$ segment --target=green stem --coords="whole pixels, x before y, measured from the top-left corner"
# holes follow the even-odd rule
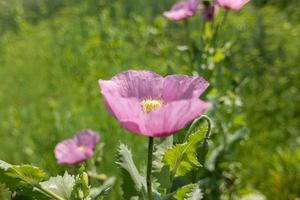
[[[218,35],[221,30],[221,29],[224,25],[227,20],[229,11],[227,10],[225,10],[223,17],[221,21],[222,22],[217,23],[219,24],[217,25],[215,30],[213,34],[212,40],[211,44],[212,42],[212,46],[214,46],[216,42]]]
[[[187,132],[186,136],[185,134],[184,142],[187,141],[189,135],[191,134],[194,129],[194,128],[197,124],[199,120],[204,119],[208,124],[208,129],[205,136],[205,139],[209,139],[211,131],[211,122],[210,118],[206,115],[203,115],[198,118],[199,119],[194,120],[189,129]]]
[[[149,137],[148,146],[148,155],[147,172],[147,186],[148,200],[153,200],[152,185],[152,161],[153,153],[154,139],[153,137]]]
[[[65,200],[65,199],[48,190],[43,188],[44,187],[42,187],[38,185],[38,186],[35,187],[38,189],[39,193],[40,192],[44,194],[45,194],[53,199],[58,200]]]

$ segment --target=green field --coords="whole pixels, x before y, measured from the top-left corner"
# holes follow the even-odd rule
[[[72,135],[82,129],[89,128],[99,131],[104,145],[104,159],[98,170],[112,176],[120,172],[115,163],[117,144],[121,141],[127,144],[135,153],[135,159],[140,166],[146,162],[146,138],[126,132],[108,113],[103,103],[98,84],[98,79],[108,79],[120,71],[128,69],[148,69],[164,75],[176,73],[191,74],[187,61],[176,46],[185,43],[183,24],[169,22],[162,16],[162,12],[170,7],[174,1],[126,1],[90,0],[82,1],[58,0],[52,1],[0,0],[0,159],[16,164],[23,163],[32,163],[52,173],[62,173],[66,168],[57,166],[54,156],[53,150],[57,142]],[[250,131],[249,136],[235,147],[234,160],[241,164],[239,175],[239,184],[259,191],[269,199],[294,200],[300,198],[300,84],[300,24],[299,1],[287,2],[283,1],[254,1],[242,11],[229,13],[228,22],[221,33],[220,41],[231,41],[232,47],[226,59],[215,67],[221,70],[222,78],[245,84],[239,94],[243,103],[240,116]],[[194,39],[200,37],[198,30],[200,14],[190,20],[191,34]],[[116,192],[111,195],[111,199],[118,199]],[[215,87],[223,88],[223,84]]]

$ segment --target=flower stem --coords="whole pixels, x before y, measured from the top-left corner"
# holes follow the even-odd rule
[[[152,187],[152,161],[153,153],[153,149],[154,141],[153,143],[154,138],[153,137],[149,137],[148,146],[148,155],[147,172],[147,186],[148,200],[153,200]]]

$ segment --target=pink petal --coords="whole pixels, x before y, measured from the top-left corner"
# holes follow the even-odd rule
[[[186,10],[179,10],[177,11],[170,11],[164,12],[164,16],[171,20],[178,21],[185,19],[194,15],[194,13],[190,11]]]
[[[118,95],[124,97],[134,97],[139,99],[143,99],[150,98],[156,99],[161,97],[161,94],[163,79],[162,77],[156,74],[149,71],[138,71],[130,70],[121,73],[111,79],[111,81],[99,81],[100,86],[102,91],[110,91],[114,93],[114,95]]]
[[[114,83],[109,83],[105,81],[99,81],[100,83],[101,90],[104,100],[105,98],[105,103],[108,108],[109,112],[117,119],[120,121],[136,121],[144,115],[141,105],[141,100],[138,99],[134,97],[128,98],[121,97],[118,89],[113,89],[113,85],[111,88],[110,84],[114,85]]]
[[[203,114],[205,110],[209,105],[209,104],[198,99],[193,99],[189,100],[184,100],[171,102],[160,109],[149,114],[149,115],[145,122],[144,133],[156,137],[166,137],[183,128],[194,119],[198,117]]]
[[[75,136],[75,140],[76,140],[78,146],[82,146],[87,147],[91,149],[94,149],[99,141],[100,138],[99,133],[95,132],[91,130],[85,130],[83,131],[82,131]]]
[[[147,136],[158,137],[166,137],[183,128],[194,119],[203,114],[205,110],[210,104],[196,99],[192,99],[190,100],[175,101],[166,105],[159,109],[148,114],[140,118],[135,121],[121,121],[122,126],[131,132]]]
[[[169,75],[171,76],[167,76],[164,80],[163,89],[163,100],[166,101],[171,101],[180,100],[184,99],[197,98],[206,90],[209,85],[209,83],[205,80],[200,77],[197,76],[191,77],[183,75]]]
[[[58,162],[58,164],[76,164],[81,162],[87,159],[92,156],[93,152],[91,149],[87,148],[86,147],[85,151],[80,151],[78,145],[77,145],[75,140],[71,139],[67,139],[58,144],[55,148],[55,156]]]
[[[236,10],[236,11],[240,10],[243,6],[249,2],[251,1],[249,0],[218,0],[218,4],[222,7],[226,9]]]
[[[197,9],[199,4],[199,0],[184,0],[186,1],[181,1],[177,3],[168,11],[164,12],[164,16],[169,19],[172,20],[177,21],[185,19],[190,17],[196,14]]]

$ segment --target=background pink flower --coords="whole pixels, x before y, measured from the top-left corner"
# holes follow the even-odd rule
[[[58,164],[76,164],[88,159],[89,158],[94,154],[94,150],[100,138],[99,133],[95,132],[91,130],[83,130],[72,138],[64,140],[58,144],[55,148],[55,156],[57,160]]]
[[[164,16],[169,19],[175,21],[183,20],[195,15],[195,14],[197,11],[199,4],[199,0],[184,0],[186,1],[181,1],[177,3],[168,11],[164,12]]]
[[[196,76],[191,77],[183,75],[171,75],[164,78],[156,74],[149,71],[135,71],[131,70],[120,73],[110,80],[99,80],[101,91],[106,105],[111,114],[120,122],[123,127],[132,132],[142,135],[156,137],[164,137],[170,135],[186,126],[191,121],[203,113],[209,104],[200,100],[199,97],[208,87],[209,83],[200,77]]]
[[[222,7],[226,9],[235,10],[239,10],[246,4],[251,0],[218,0],[218,4]]]

